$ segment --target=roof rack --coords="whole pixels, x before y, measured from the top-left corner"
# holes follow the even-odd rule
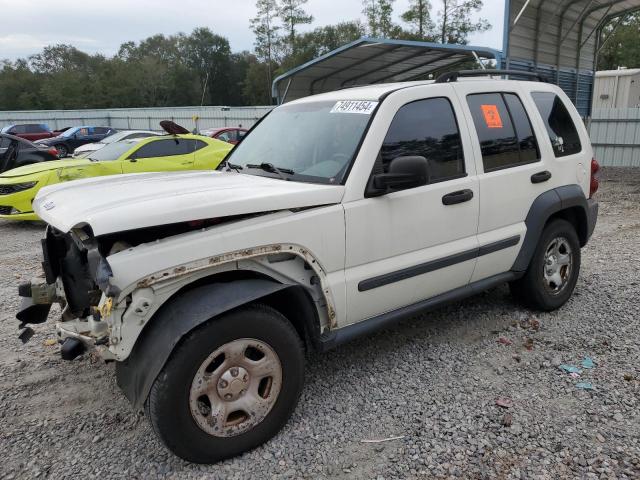
[[[445,83],[457,81],[461,77],[508,76],[526,77],[530,79],[532,78],[542,82],[548,83],[548,79],[539,73],[535,72],[531,72],[514,70],[462,70],[458,71],[448,72],[441,75],[436,79],[436,83]]]

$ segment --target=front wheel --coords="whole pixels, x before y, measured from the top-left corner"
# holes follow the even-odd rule
[[[510,288],[513,295],[524,305],[538,310],[549,311],[559,308],[566,303],[573,293],[579,275],[581,259],[580,243],[573,225],[564,219],[556,219],[549,223],[544,229],[529,266],[524,276],[520,279],[511,283]]]
[[[289,321],[277,311],[265,305],[250,305],[212,320],[188,334],[173,353],[152,387],[145,406],[153,428],[167,447],[182,459],[198,463],[212,463],[241,453],[265,442],[275,435],[286,422],[295,408],[303,385],[304,367],[304,350],[300,337]]]

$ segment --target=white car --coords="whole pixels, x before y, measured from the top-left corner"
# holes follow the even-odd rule
[[[82,180],[41,189],[34,203],[36,213],[49,224],[43,244],[45,278],[19,286],[23,302],[18,318],[25,323],[45,322],[52,301],[65,306],[56,326],[65,359],[72,359],[89,347],[98,350],[106,360],[115,361],[118,384],[136,408],[145,408],[154,429],[167,447],[184,459],[205,464],[236,455],[273,437],[291,416],[302,390],[306,349],[323,351],[413,315],[508,282],[516,298],[533,309],[554,310],[570,298],[578,277],[582,250],[593,232],[597,216],[597,167],[585,126],[567,96],[556,86],[542,82],[476,78],[458,82],[457,77],[479,74],[461,71],[435,81],[367,86],[307,97],[275,108],[233,151],[218,172],[155,173]]]
[[[127,130],[125,131],[119,131],[105,138],[99,142],[92,143],[83,145],[75,149],[72,156],[75,158],[84,157],[88,154],[96,151],[109,144],[125,140],[161,135],[160,133],[146,130]]]

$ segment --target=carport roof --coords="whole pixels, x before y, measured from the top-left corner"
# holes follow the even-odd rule
[[[575,71],[582,70],[591,71],[595,70],[595,58],[604,40],[600,39],[599,33],[606,24],[615,19],[640,10],[640,0],[507,0],[506,5],[507,11],[505,17],[508,21],[503,49],[507,59],[521,59],[533,62],[534,66],[547,65],[560,69],[567,68]]]
[[[273,83],[273,96],[281,103],[310,95],[358,85],[416,80],[451,66],[478,58],[489,59],[500,59],[500,52],[491,48],[460,45],[439,44],[426,42],[383,39],[363,37],[289,71],[275,79]]]

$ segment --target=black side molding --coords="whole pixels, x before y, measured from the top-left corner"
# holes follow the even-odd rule
[[[505,239],[462,252],[400,270],[361,281],[358,285],[358,291],[363,292],[416,276],[424,274],[483,256],[517,245],[520,241],[520,236],[516,235]]]
[[[480,293],[484,290],[518,279],[522,275],[515,272],[506,272],[464,286],[423,301],[350,325],[338,329],[322,335],[319,342],[321,351],[326,351],[360,337],[390,326],[402,320],[413,317],[417,314],[432,310],[442,306]]]
[[[470,260],[476,258],[478,253],[478,249],[473,249],[414,266],[361,281],[358,285],[358,291],[363,292],[416,276],[424,274]]]

